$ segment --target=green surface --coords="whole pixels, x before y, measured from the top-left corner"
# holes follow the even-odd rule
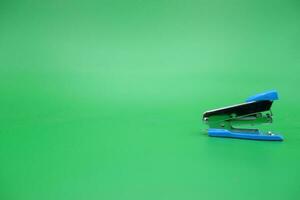
[[[299,121],[300,25],[300,4],[298,0],[246,1],[169,1],[165,0],[149,1],[134,0],[114,1],[26,1],[0,0],[0,101],[0,200],[128,200],[206,199],[251,200],[255,199],[286,200],[300,200],[300,125]],[[267,128],[283,133],[285,142],[266,142],[213,138],[209,138],[203,131],[206,127],[201,122],[202,113],[207,110],[241,102],[249,96],[270,89],[278,89],[281,99],[273,104],[274,123]]]

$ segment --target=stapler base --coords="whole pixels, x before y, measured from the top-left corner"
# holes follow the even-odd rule
[[[273,134],[265,134],[258,130],[252,131],[240,131],[234,130],[236,131],[230,131],[226,129],[208,129],[208,135],[214,137],[225,137],[243,139],[255,140],[274,141],[283,141],[283,137],[281,135]]]

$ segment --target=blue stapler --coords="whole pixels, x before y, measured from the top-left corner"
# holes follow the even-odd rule
[[[252,96],[247,99],[245,103],[235,105],[212,110],[208,111],[203,114],[203,121],[209,126],[208,133],[209,136],[218,137],[225,137],[234,138],[255,140],[278,141],[282,141],[283,137],[270,131],[268,132],[263,132],[257,129],[245,129],[239,128],[240,126],[247,125],[247,126],[268,123],[272,123],[272,115],[271,108],[273,101],[278,100],[278,93],[274,90],[272,90]]]

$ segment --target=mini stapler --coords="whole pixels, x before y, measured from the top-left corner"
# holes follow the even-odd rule
[[[247,99],[245,103],[235,105],[212,110],[208,111],[203,114],[203,121],[209,126],[208,133],[209,136],[218,137],[224,137],[244,139],[257,140],[278,141],[282,141],[283,137],[280,135],[272,133],[271,131],[267,132],[263,132],[257,129],[243,129],[238,127],[245,125],[254,125],[268,123],[272,123],[272,115],[271,108],[273,101],[278,100],[278,93],[274,90],[262,93],[252,96]]]

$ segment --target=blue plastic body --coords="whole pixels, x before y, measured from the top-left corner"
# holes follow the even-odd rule
[[[250,132],[252,133],[242,132],[234,132],[224,129],[208,129],[208,135],[214,137],[225,137],[243,139],[256,140],[275,141],[282,141],[283,139],[284,138],[280,135],[271,135],[263,134],[259,131],[255,132],[256,133]]]
[[[268,91],[263,93],[257,94],[248,98],[246,101],[247,102],[260,101],[264,100],[268,100],[272,101],[277,100],[279,99],[278,94],[276,90],[270,90],[272,91]]]

